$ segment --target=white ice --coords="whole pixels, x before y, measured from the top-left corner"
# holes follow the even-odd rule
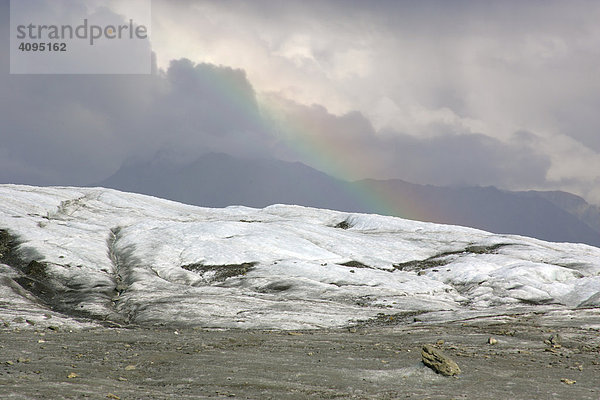
[[[19,240],[19,255],[25,263],[35,260],[46,264],[47,284],[55,288],[54,309],[69,315],[78,314],[125,323],[254,328],[300,329],[343,326],[385,314],[400,317],[406,313],[430,313],[454,316],[458,314],[506,312],[512,308],[549,306],[562,309],[600,306],[600,249],[585,245],[550,243],[524,237],[493,234],[478,230],[375,215],[355,214],[279,204],[262,209],[239,207],[213,209],[190,206],[156,198],[99,188],[43,188],[0,184],[0,227]],[[50,311],[13,280],[24,272],[2,265],[0,276],[0,318],[13,321],[17,304],[28,303],[19,309],[25,315],[45,315]],[[343,220],[350,226],[347,230],[335,226]]]

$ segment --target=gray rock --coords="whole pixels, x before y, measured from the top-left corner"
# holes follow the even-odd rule
[[[451,359],[440,350],[430,345],[424,345],[421,352],[422,358],[423,363],[427,366],[432,369],[437,373],[447,376],[453,376],[461,373],[459,366]]]

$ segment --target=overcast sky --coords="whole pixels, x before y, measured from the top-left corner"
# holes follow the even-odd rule
[[[488,185],[509,189],[565,189],[600,205],[600,10],[598,1],[322,1],[181,1],[153,0],[151,42],[160,70],[155,76],[17,76],[8,74],[8,0],[0,0],[2,45],[0,72],[0,181],[39,184],[87,184],[105,179],[124,162],[152,157],[157,151],[186,161],[211,150],[247,157],[273,157],[304,162],[341,178],[399,178],[418,183]],[[126,2],[112,1],[109,8],[117,14],[123,12]]]

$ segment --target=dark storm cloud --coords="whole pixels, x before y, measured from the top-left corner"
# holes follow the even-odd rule
[[[254,91],[243,70],[205,64],[196,64],[184,59],[173,61],[168,69],[150,76],[134,75],[9,75],[9,1],[0,0],[0,182],[16,182],[38,184],[85,184],[101,180],[115,171],[125,161],[152,157],[156,152],[190,160],[205,152],[223,152],[253,156],[265,148]]]
[[[167,150],[181,157],[192,158],[206,152],[224,152],[252,156],[264,147],[254,92],[243,71],[203,64],[196,65],[187,60],[173,61],[168,71],[154,76],[27,76],[1,75],[0,85],[3,95],[0,99],[1,138],[0,143],[0,179],[4,182],[18,181],[42,184],[76,183],[83,184],[102,179],[113,172],[124,162],[133,158],[148,158],[160,150]]]

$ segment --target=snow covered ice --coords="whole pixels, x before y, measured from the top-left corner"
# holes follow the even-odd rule
[[[524,237],[493,234],[473,229],[373,215],[355,214],[280,204],[261,209],[238,207],[211,209],[185,205],[161,199],[100,188],[44,188],[0,184],[0,227],[19,243],[16,248],[0,244],[0,318],[12,323],[19,315],[36,323],[48,321],[83,326],[92,323],[70,318],[80,316],[119,323],[251,328],[302,329],[344,326],[382,316],[400,318],[419,314],[419,318],[454,319],[478,315],[501,315],[522,310],[574,310],[600,306],[600,249],[586,245],[550,243]]]

